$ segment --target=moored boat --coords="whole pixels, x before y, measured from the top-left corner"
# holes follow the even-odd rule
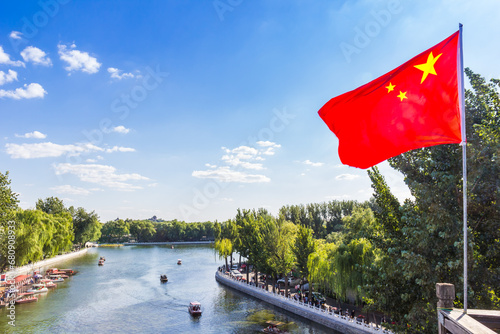
[[[35,294],[43,293],[48,291],[48,288],[44,285],[39,285],[37,286],[33,285],[33,287],[27,292],[33,292]]]
[[[201,309],[201,305],[200,303],[195,301],[190,303],[188,309],[190,314],[194,316],[200,316],[202,313]]]
[[[74,275],[78,272],[72,269],[61,269],[57,272],[70,276],[72,276]]]
[[[21,304],[26,303],[37,302],[38,300],[38,298],[34,296],[30,296],[26,297],[23,297],[15,301],[16,304]]]
[[[51,282],[56,283],[64,282],[64,278],[59,275],[50,275],[49,279],[50,279]]]

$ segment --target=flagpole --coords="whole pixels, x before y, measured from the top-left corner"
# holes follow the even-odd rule
[[[463,25],[459,22],[459,38],[460,48],[459,52],[460,74],[460,80],[461,84],[460,91],[461,129],[462,140],[461,144],[462,148],[462,158],[463,180],[463,232],[464,244],[463,248],[464,258],[464,275],[463,279],[464,301],[464,313],[467,314],[468,294],[468,278],[467,269],[468,265],[467,256],[468,243],[467,232],[468,232],[467,225],[467,175],[466,152],[466,130],[465,126],[466,122],[465,117],[464,82],[463,50],[463,44],[462,31]]]

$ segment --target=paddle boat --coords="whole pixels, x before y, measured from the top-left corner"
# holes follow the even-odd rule
[[[161,275],[160,277],[160,281],[163,282],[161,283],[168,282],[168,280],[167,275]]]
[[[62,274],[69,275],[67,276],[72,276],[76,274],[77,272],[77,271],[70,269],[60,269],[58,272]]]
[[[57,287],[57,283],[56,285],[52,280],[53,279],[43,279],[39,281],[44,284],[48,289]]]
[[[60,275],[50,275],[49,278],[51,282],[56,283],[64,282],[64,278]]]
[[[34,296],[26,296],[28,297],[23,297],[16,300],[15,303],[18,304],[22,304],[26,303],[37,302],[38,300],[38,298]]]
[[[201,305],[200,303],[195,301],[190,303],[188,308],[189,312],[192,316],[200,316],[202,313],[201,309]]]
[[[48,291],[48,288],[43,284],[33,284],[31,289],[30,289],[26,292],[33,292],[35,294],[43,293]]]
[[[103,266],[104,265],[104,261],[103,260],[99,260],[98,265],[99,266]]]

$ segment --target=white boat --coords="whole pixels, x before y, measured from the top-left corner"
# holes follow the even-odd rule
[[[48,291],[48,288],[44,286],[42,287],[33,287],[33,288],[28,290],[28,292],[33,292],[35,294],[43,293]]]

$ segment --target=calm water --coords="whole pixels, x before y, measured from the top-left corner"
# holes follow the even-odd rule
[[[0,333],[259,333],[266,325],[266,320],[277,320],[287,323],[289,333],[308,333],[312,334],[329,333],[333,331],[315,324],[223,286],[216,282],[214,276],[217,269],[223,262],[216,258],[212,249],[207,246],[178,246],[174,249],[160,246],[127,246],[118,248],[102,248],[90,250],[87,255],[58,264],[58,268],[70,268],[79,270],[78,274],[59,284],[57,288],[40,295],[37,303],[16,305],[16,328],[8,326],[7,309],[0,309]],[[203,315],[198,318],[191,317],[187,310],[188,302],[198,300],[202,305]],[[166,272],[169,282],[160,284],[159,275]],[[100,256],[105,256],[106,261],[103,267],[96,266]],[[176,265],[177,259],[182,259],[183,265]]]

